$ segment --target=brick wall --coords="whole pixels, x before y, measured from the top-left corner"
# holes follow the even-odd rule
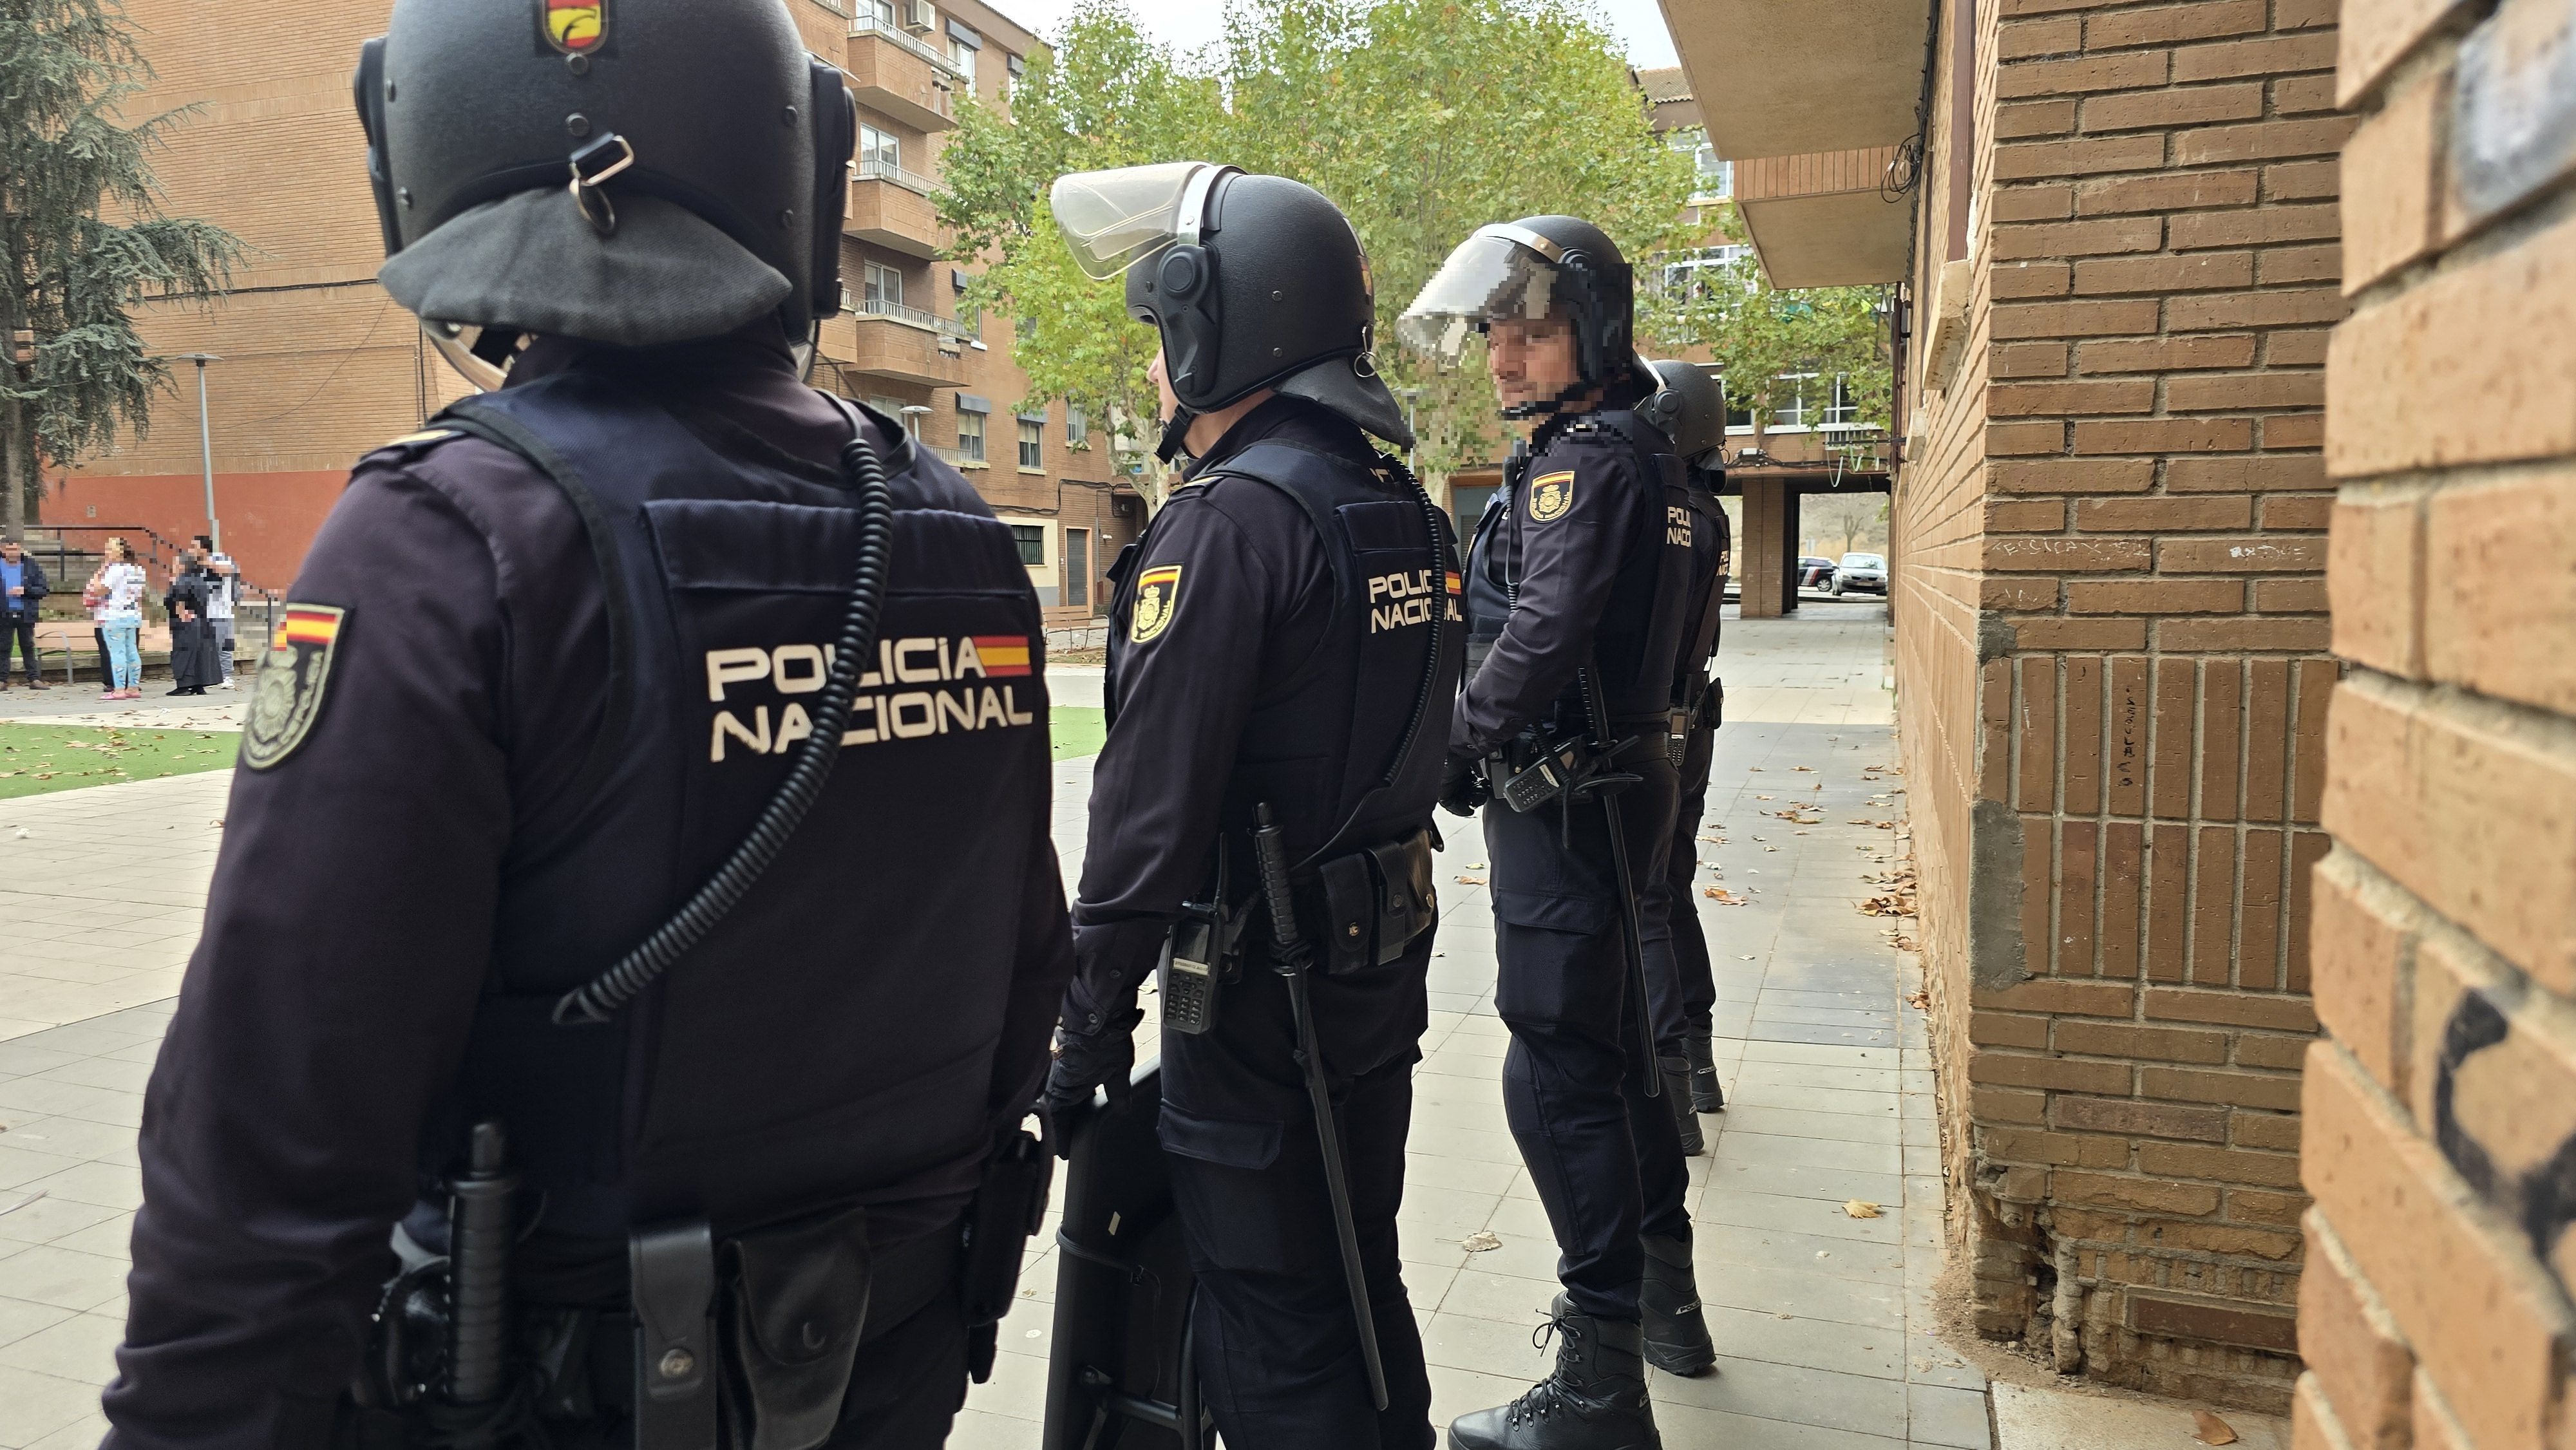
[[[2576,149],[2576,93],[2563,68],[2576,49],[2576,15],[2566,3],[2351,0],[2342,36],[2337,97],[2360,121],[2343,158],[2350,186],[2342,274],[2352,311],[2332,339],[2326,462],[2339,491],[2329,572],[2336,651],[2350,663],[2332,703],[2324,816],[2339,844],[2317,871],[2313,971],[2327,1038],[2311,1047],[2306,1077],[2308,1230],[2295,1441],[2304,1450],[2576,1445],[2568,1376],[2576,1341],[2576,1237],[2565,1232],[2576,1207],[2576,510],[2576,202],[2567,180]]]
[[[2307,868],[2327,851],[2317,824],[2330,689],[2322,420],[2327,329],[2339,316],[2335,153],[2354,123],[2335,112],[2333,0],[2198,0],[2184,5],[1988,0],[1980,11],[1964,277],[1937,281],[1938,249],[1918,242],[1917,306],[1947,280],[1966,286],[1965,350],[1946,389],[1928,395],[1898,496],[1900,701],[1941,1062],[1954,1229],[1974,1264],[1977,1326],[2100,1379],[2209,1402],[2287,1408],[2300,1277],[2299,1060],[2315,1024],[2306,992]],[[1936,124],[1917,238],[1944,236],[1954,151]]]

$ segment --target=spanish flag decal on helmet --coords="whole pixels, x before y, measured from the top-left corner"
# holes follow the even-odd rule
[[[584,55],[598,50],[606,38],[608,0],[538,0],[545,39],[558,51],[568,55]]]
[[[256,678],[238,757],[243,766],[256,771],[271,769],[285,759],[306,739],[320,710],[337,643],[349,612],[344,608],[290,602],[286,605]]]
[[[1184,568],[1176,564],[1148,569],[1138,576],[1137,594],[1130,625],[1130,640],[1138,644],[1149,642],[1165,631],[1177,610],[1179,588]]]

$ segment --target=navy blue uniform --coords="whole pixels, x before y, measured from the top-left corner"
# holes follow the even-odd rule
[[[1482,659],[1462,696],[1450,739],[1453,756],[1483,759],[1588,733],[1578,671],[1593,670],[1614,738],[1632,740],[1615,767],[1642,778],[1618,797],[1629,858],[1640,893],[1662,873],[1676,801],[1676,775],[1662,744],[1669,693],[1687,604],[1689,541],[1670,538],[1681,497],[1677,463],[1662,435],[1628,412],[1551,419],[1508,465],[1504,484],[1481,522],[1467,571]],[[1561,800],[1525,816],[1498,802],[1484,810],[1500,964],[1496,1006],[1513,1035],[1503,1074],[1507,1115],[1561,1247],[1560,1275],[1579,1313],[1634,1322],[1645,1265],[1639,1232],[1687,1241],[1686,1174],[1673,1121],[1664,1104],[1644,1097],[1638,1021],[1649,1005],[1635,999],[1620,935],[1621,898],[1602,807]]]
[[[368,456],[311,550],[262,684],[311,698],[301,729],[253,730],[228,814],[203,935],[147,1093],[128,1335],[106,1406],[119,1447],[318,1446],[359,1366],[368,1315],[393,1266],[388,1230],[415,1208],[472,1118],[501,1116],[528,1184],[520,1256],[596,1282],[582,1301],[622,1306],[628,1229],[691,1214],[727,1230],[824,1205],[860,1203],[882,1262],[950,1246],[996,1132],[1031,1101],[1071,959],[1061,885],[1048,833],[1048,757],[1035,602],[1003,528],[959,477],[870,420],[895,495],[895,549],[880,649],[826,791],[775,867],[725,925],[608,1026],[554,1028],[548,1009],[664,918],[738,839],[784,772],[846,596],[857,533],[837,461],[852,415],[799,383],[783,345],[744,336],[641,354],[540,341],[481,415],[554,441],[588,477],[596,519],[521,453],[444,426]],[[836,1444],[935,1444],[964,1395],[966,1339],[953,1282],[872,1307]]]
[[[1064,1010],[1068,1033],[1122,1031],[1182,902],[1208,897],[1219,850],[1229,852],[1228,896],[1249,912],[1256,879],[1244,844],[1257,803],[1276,808],[1292,863],[1309,861],[1339,829],[1345,849],[1423,828],[1432,806],[1461,631],[1445,626],[1442,675],[1423,699],[1433,524],[1414,497],[1371,472],[1372,450],[1357,428],[1310,402],[1279,396],[1247,413],[1190,473],[1119,568],[1107,696],[1112,725],[1094,775],[1090,835],[1074,917],[1079,968]],[[1200,1036],[1163,1032],[1161,1133],[1199,1285],[1194,1330],[1206,1400],[1228,1445],[1428,1447],[1428,1379],[1396,1252],[1412,1068],[1427,1021],[1428,928],[1388,963],[1310,978],[1317,1032],[1335,1102],[1390,1403],[1376,1411],[1361,1361],[1284,983],[1272,969],[1266,920],[1253,911],[1238,977],[1225,986],[1215,1030]],[[1344,502],[1326,515],[1350,533],[1363,578],[1337,582],[1330,542],[1291,491],[1233,471],[1267,467],[1282,445],[1329,462]],[[1426,772],[1390,793],[1375,790],[1404,725],[1418,711]]]
[[[1689,616],[1675,675],[1674,704],[1689,711],[1686,743],[1678,767],[1678,803],[1663,872],[1647,893],[1644,938],[1658,1055],[1669,1062],[1686,1057],[1687,1039],[1711,1032],[1715,991],[1709,948],[1697,906],[1698,829],[1704,816],[1723,688],[1710,678],[1725,579],[1731,562],[1730,528],[1716,495],[1695,472],[1690,483],[1687,528],[1691,536],[1693,586]]]

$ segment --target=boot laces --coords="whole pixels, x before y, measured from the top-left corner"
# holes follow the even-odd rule
[[[1538,1383],[1511,1403],[1506,1412],[1506,1423],[1513,1426],[1544,1420],[1561,1408],[1567,1407],[1568,1387],[1561,1383],[1561,1368]],[[1558,1333],[1563,1332],[1571,1343],[1578,1342],[1581,1330],[1566,1318],[1550,1313],[1531,1335],[1534,1348],[1545,1350]]]

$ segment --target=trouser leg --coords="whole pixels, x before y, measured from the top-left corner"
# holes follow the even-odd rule
[[[1398,1261],[1395,1216],[1400,1203],[1411,1100],[1410,1063],[1397,1063],[1352,1083],[1337,1105],[1355,1221],[1389,1399],[1386,1411],[1376,1410],[1355,1330],[1320,1152],[1309,1115],[1278,1113],[1266,1120],[1222,1115],[1282,1106],[1274,1086],[1261,1083],[1239,1103],[1208,1103],[1213,1075],[1201,1061],[1188,1074],[1197,1099],[1185,1106],[1166,1101],[1163,1131],[1177,1201],[1198,1285],[1193,1318],[1199,1382],[1225,1444],[1247,1450],[1325,1447],[1329,1450],[1430,1450],[1428,1373]],[[1193,1050],[1166,1038],[1166,1052]]]
[[[232,618],[212,620],[212,627],[216,641],[220,675],[222,682],[232,681],[234,670],[234,651],[236,635],[236,624]]]
[[[827,1444],[833,1450],[933,1450],[945,1442],[956,1414],[963,1404],[968,1382],[966,1326],[957,1294],[943,1292],[910,1318],[860,1347],[839,1420]]]
[[[13,645],[23,663],[27,680],[31,684],[39,680],[40,668],[34,634],[35,621],[31,616],[19,615],[6,618],[6,642],[0,642],[0,678],[5,678],[9,665],[8,649]]]

